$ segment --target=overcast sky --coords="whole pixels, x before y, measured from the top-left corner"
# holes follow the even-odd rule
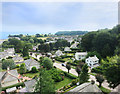
[[[47,2],[43,3],[43,2],[32,3],[28,2],[19,3],[11,2],[5,2],[3,3],[2,4],[2,31],[5,32],[15,32],[20,33],[27,32],[28,34],[34,32],[35,34],[38,33],[54,33],[58,31],[65,30],[77,30],[92,31],[105,28],[111,28],[118,24],[118,3],[116,2],[74,2],[60,2],[62,3],[54,2],[55,3]]]

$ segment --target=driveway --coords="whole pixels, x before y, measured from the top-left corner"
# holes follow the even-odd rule
[[[67,68],[61,65],[61,63],[54,63],[53,66],[55,66],[60,69],[64,71],[68,72]],[[107,80],[105,80],[102,84],[102,86],[108,89],[113,90],[113,89],[108,87],[109,83],[108,85]],[[99,85],[99,84],[96,80],[95,76],[91,75],[90,74],[90,78],[89,81],[94,80],[95,82],[95,84]],[[74,75],[78,76],[78,75],[75,69],[71,68],[71,70],[69,72]]]

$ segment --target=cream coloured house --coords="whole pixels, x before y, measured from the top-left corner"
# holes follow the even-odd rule
[[[85,59],[86,55],[87,57],[87,52],[76,52],[75,54],[75,58],[76,60],[80,60]]]

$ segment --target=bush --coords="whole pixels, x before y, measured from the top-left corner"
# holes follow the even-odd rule
[[[91,72],[98,73],[99,74],[103,74],[103,70],[101,66],[99,66],[95,68],[92,68]]]
[[[73,86],[74,84],[75,86],[78,81],[78,79],[73,79],[72,82]]]
[[[61,62],[65,62],[66,61],[60,58],[57,57],[54,59]]]
[[[2,90],[3,91],[4,91],[9,88],[15,87],[18,88],[20,86],[24,87],[24,85],[25,87],[24,82],[20,82],[22,83],[18,83],[7,87],[3,87]]]
[[[39,70],[35,67],[32,67],[31,72],[33,73],[37,73],[38,71]]]
[[[71,74],[64,71],[63,71],[66,77],[68,77],[72,79],[76,79],[78,77]]]

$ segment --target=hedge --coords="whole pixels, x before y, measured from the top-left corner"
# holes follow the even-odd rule
[[[77,64],[68,62],[68,64],[75,66],[77,66]]]
[[[61,62],[65,62],[66,61],[60,58],[56,58],[54,59]]]
[[[63,73],[64,73],[66,77],[73,79],[76,79],[78,77],[74,75],[66,72],[64,70]]]
[[[15,87],[19,88],[17,87],[22,86],[23,87],[24,85],[25,87],[24,82],[20,82],[22,83],[18,83],[10,86],[4,87],[3,86],[2,91],[4,91],[9,88]]]

